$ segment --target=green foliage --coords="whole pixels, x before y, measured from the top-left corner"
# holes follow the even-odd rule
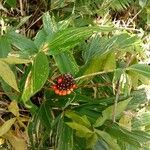
[[[102,117],[101,115],[96,121],[94,125],[96,127],[98,127],[104,124],[105,121],[112,118],[113,112],[113,106],[109,106],[111,107],[107,107],[102,113]],[[123,112],[123,110],[125,110],[130,100],[131,99],[128,99],[122,102],[119,102],[118,105],[117,109],[116,116]]]
[[[36,56],[33,61],[33,64],[31,70],[28,75],[27,80],[26,78],[24,89],[22,95],[22,100],[25,102],[29,100],[32,95],[33,95],[41,89],[46,81],[48,77],[49,73],[49,68],[48,61],[46,56],[43,52],[39,52]]]
[[[33,12],[35,4],[28,2],[29,7],[23,6],[21,2],[7,0],[1,2],[2,14],[0,21],[1,28],[0,47],[0,102],[1,110],[0,117],[2,121],[0,128],[0,135],[9,149],[21,150],[30,149],[34,150],[38,149],[79,150],[110,150],[132,150],[149,149],[150,135],[150,120],[149,103],[145,89],[139,89],[141,85],[150,83],[150,67],[142,61],[146,58],[143,50],[148,44],[148,19],[149,1],[117,0],[94,0],[69,0],[65,1],[61,0],[41,1],[34,15],[29,12]],[[60,90],[58,86],[55,86],[57,77],[65,73],[71,73],[77,86],[73,89]],[[62,87],[63,77],[62,77],[57,80]],[[32,35],[27,32],[35,30]],[[142,24],[138,20],[144,20]],[[16,17],[21,14],[20,18]]]

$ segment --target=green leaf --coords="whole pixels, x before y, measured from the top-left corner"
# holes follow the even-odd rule
[[[7,37],[3,36],[1,36],[0,39],[0,58],[4,58],[8,56],[8,54],[11,50],[11,47],[10,42]]]
[[[3,124],[0,128],[0,136],[2,136],[8,132],[13,124],[15,123],[16,119],[17,118],[12,118],[10,119]]]
[[[77,136],[82,137],[88,138],[89,137],[94,134],[93,133],[93,132],[85,126],[75,122],[66,122],[67,125],[73,129],[75,129],[77,134]]]
[[[51,128],[53,119],[51,109],[51,103],[50,105],[49,101],[45,101],[40,107],[40,108],[38,112],[38,116],[40,119],[42,123],[43,124],[44,124],[47,129],[50,130]],[[46,117],[43,117],[44,116]]]
[[[147,3],[147,0],[139,0],[139,4],[143,9],[146,5]]]
[[[57,27],[58,25],[58,30],[63,30],[67,28],[68,28],[69,24],[70,25],[74,18],[71,16],[68,20],[68,18],[59,22],[58,21]]]
[[[110,148],[113,150],[121,150],[119,146],[115,140],[115,139],[112,138],[107,132],[98,130],[95,130],[95,131],[100,137],[101,138],[109,145],[109,149]]]
[[[5,1],[10,7],[14,7],[15,9],[17,2],[16,0],[7,0]]]
[[[123,114],[120,120],[119,121],[119,125],[129,130],[131,130],[131,126],[132,122],[131,124],[132,117],[128,114]]]
[[[105,60],[105,63],[103,67],[103,70],[107,71],[112,70],[113,70],[117,67],[116,66],[115,53],[112,53],[108,54]]]
[[[86,140],[87,145],[86,143],[87,147],[88,148],[93,148],[96,143],[98,139],[98,137],[96,133],[92,133],[94,134],[92,135],[88,138]]]
[[[42,30],[39,30],[35,37],[34,42],[37,48],[42,48],[40,47],[44,46],[44,44],[46,41],[47,35],[45,31],[43,30],[45,29],[40,29]]]
[[[130,76],[126,73],[124,69],[120,68],[119,68],[115,70],[113,80],[113,91],[115,95],[116,91],[116,87],[119,86],[120,93],[126,95],[130,95],[131,90],[132,86],[132,84]]]
[[[130,0],[126,0],[118,1],[120,0],[116,0],[112,1],[108,1],[108,3],[112,9],[116,11],[116,10],[119,11],[127,9],[127,8],[131,5],[129,4],[133,2]]]
[[[128,51],[125,49],[136,44],[140,41],[139,40],[136,36],[132,36],[126,33],[121,33],[123,34],[116,35],[112,37],[109,39],[105,37],[100,38],[98,37],[97,37],[94,39],[93,40],[90,47],[85,53],[86,53],[84,57],[88,56],[89,59],[87,60],[86,58],[86,63],[83,65],[78,74],[78,76],[94,73],[105,69],[108,70],[108,68],[114,68],[115,68],[115,64],[115,60],[116,59],[112,58],[113,62],[112,63],[107,61],[111,61],[107,58],[110,57],[110,53],[114,57],[116,51],[120,51],[121,50]],[[110,64],[113,66],[110,66],[107,68],[106,68],[108,62]],[[99,40],[99,44],[98,42]],[[97,45],[94,45],[95,44]]]
[[[83,138],[79,138],[81,137],[74,136],[73,141],[73,150],[84,150],[86,146],[86,140]]]
[[[19,96],[17,90],[15,93],[14,89],[11,89],[13,88],[6,83],[6,82],[1,79],[0,81],[1,83],[2,88],[6,94],[10,99],[11,100],[17,100]]]
[[[132,119],[132,126],[134,129],[138,129],[142,127],[144,127],[150,125],[150,112],[148,111],[149,112],[145,112],[143,113],[139,116]]]
[[[57,150],[73,150],[73,130],[67,126],[63,121],[59,129],[58,137],[59,137]]]
[[[0,61],[0,75],[1,77],[6,83],[17,91],[19,91],[17,84],[17,82],[15,76],[15,75],[11,69],[8,64],[2,61]]]
[[[54,58],[57,65],[61,73],[72,73],[70,74],[75,75],[78,71],[78,69],[79,71],[78,66],[71,52],[69,51],[65,51],[67,52],[63,52],[57,55],[54,55]]]
[[[81,42],[81,40],[85,39],[86,38],[96,31],[105,31],[107,32],[113,30],[113,28],[103,26],[101,27],[88,27],[72,28],[68,28],[64,30],[60,31],[57,32],[53,37],[48,39],[49,51],[49,53],[53,55],[57,54],[61,52],[72,48]]]
[[[23,101],[25,102],[29,100],[31,96],[32,96],[42,88],[48,77],[49,73],[49,66],[47,57],[43,52],[39,52],[36,56],[33,61],[33,65],[30,72],[27,77],[23,92],[22,97]]]
[[[31,60],[25,59],[14,57],[9,57],[5,58],[0,58],[0,61],[3,61],[9,64],[26,64],[31,62]]]
[[[128,71],[127,73],[131,80],[131,84],[134,89],[136,89],[138,86],[139,75],[135,72],[132,71]]]
[[[11,31],[7,33],[6,36],[10,41],[12,44],[14,46],[19,49],[22,53],[28,56],[29,56],[36,53],[38,50],[33,41],[29,39],[24,36],[21,36],[23,35],[17,33],[13,31]]]
[[[83,52],[83,57],[85,62],[88,62],[91,58],[92,57],[96,54],[94,53],[97,53],[97,50],[98,52],[101,46],[101,44],[105,43],[102,41],[105,40],[98,35],[100,34],[98,34],[96,35],[90,39],[91,41],[92,42],[88,45],[87,46],[86,50],[84,51]]]
[[[121,68],[117,68],[114,73],[113,79],[112,84],[113,82],[113,88],[115,94],[116,85],[120,79],[122,74],[124,73],[124,70]]]
[[[53,18],[51,18],[51,15],[50,17],[49,12],[47,12],[43,14],[43,25],[44,31],[48,34],[46,35],[52,36],[54,32],[55,33],[57,29],[56,27],[56,24]]]
[[[132,99],[129,103],[127,107],[128,110],[136,110],[138,108],[140,108],[138,107],[142,104],[144,104],[148,102],[148,99],[146,93],[144,89],[142,89],[132,92],[131,93]]]
[[[114,106],[112,106],[114,105],[110,106],[107,108],[102,112],[102,116],[99,117],[96,121],[94,125],[96,127],[98,127],[102,125],[107,119],[111,119],[112,118],[113,110]],[[117,106],[116,114],[115,115],[117,116],[123,112],[127,106],[129,102],[132,98],[128,98],[128,99],[118,103]]]
[[[66,116],[71,119],[75,122],[85,126],[89,128],[90,126],[91,128],[91,125],[89,121],[86,116],[82,116],[82,117],[75,113],[76,112],[70,111],[66,111],[65,113],[65,117]]]
[[[35,150],[36,149],[37,135],[38,130],[39,132],[37,125],[38,127],[39,121],[39,119],[37,115],[39,114],[35,113],[34,116],[33,114],[29,122],[27,130],[28,132],[29,140],[31,144],[32,149]]]
[[[131,46],[138,45],[140,42],[140,40],[136,35],[132,34],[124,33],[122,33],[113,37],[117,39],[115,44],[113,48],[118,49],[118,50],[123,49],[127,51],[129,51],[125,49],[128,48]]]
[[[108,127],[106,127],[107,129],[105,130],[115,138],[117,138],[117,140],[123,139],[119,142],[123,142],[128,143],[137,147],[138,148],[142,148],[145,144],[145,143],[150,141],[150,134],[147,133],[143,131],[129,131],[124,128],[119,126],[115,123],[114,125],[113,123],[110,129],[108,124]]]
[[[135,65],[131,65],[131,66],[126,69],[132,71],[133,71],[148,78],[150,78],[150,66],[143,64],[133,64]]]
[[[103,140],[101,139],[99,139],[95,145],[93,149],[94,150],[109,150],[108,144]]]
[[[83,65],[77,74],[77,78],[79,76],[95,73],[101,71],[104,65],[104,64],[106,57],[107,56],[99,57],[97,56],[95,57],[89,61],[84,65]]]

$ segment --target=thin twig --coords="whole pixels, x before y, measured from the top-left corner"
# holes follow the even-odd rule
[[[103,71],[90,74],[85,75],[75,78],[75,80],[79,80],[84,78],[88,78],[89,77],[98,75],[106,73],[113,72],[115,70],[110,70],[106,71]]]
[[[25,31],[26,32],[34,25],[43,17],[41,16],[32,23],[30,25]]]
[[[19,0],[20,6],[20,10],[21,16],[24,16],[23,4],[22,0]]]
[[[52,84],[55,84],[52,80],[48,79],[47,81]]]
[[[142,9],[140,10],[139,10],[131,20],[130,22],[131,22],[144,10]]]

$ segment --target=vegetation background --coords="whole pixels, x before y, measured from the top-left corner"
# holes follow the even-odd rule
[[[150,50],[150,0],[29,0],[0,0],[0,103],[0,149],[5,150],[48,150],[52,149],[57,150],[139,150],[150,150],[150,124],[149,89],[150,79],[150,68],[149,64]],[[77,87],[71,94],[64,96],[56,95],[52,87],[53,83],[57,83],[55,79],[60,75],[66,73],[72,74],[76,82]]]

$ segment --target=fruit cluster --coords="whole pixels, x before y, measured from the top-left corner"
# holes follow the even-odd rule
[[[60,75],[60,76],[56,78],[56,85],[55,83],[52,87],[56,94],[61,95],[66,95],[70,94],[73,90],[73,89],[77,88],[76,87],[75,81],[72,75],[68,73],[66,74]]]

